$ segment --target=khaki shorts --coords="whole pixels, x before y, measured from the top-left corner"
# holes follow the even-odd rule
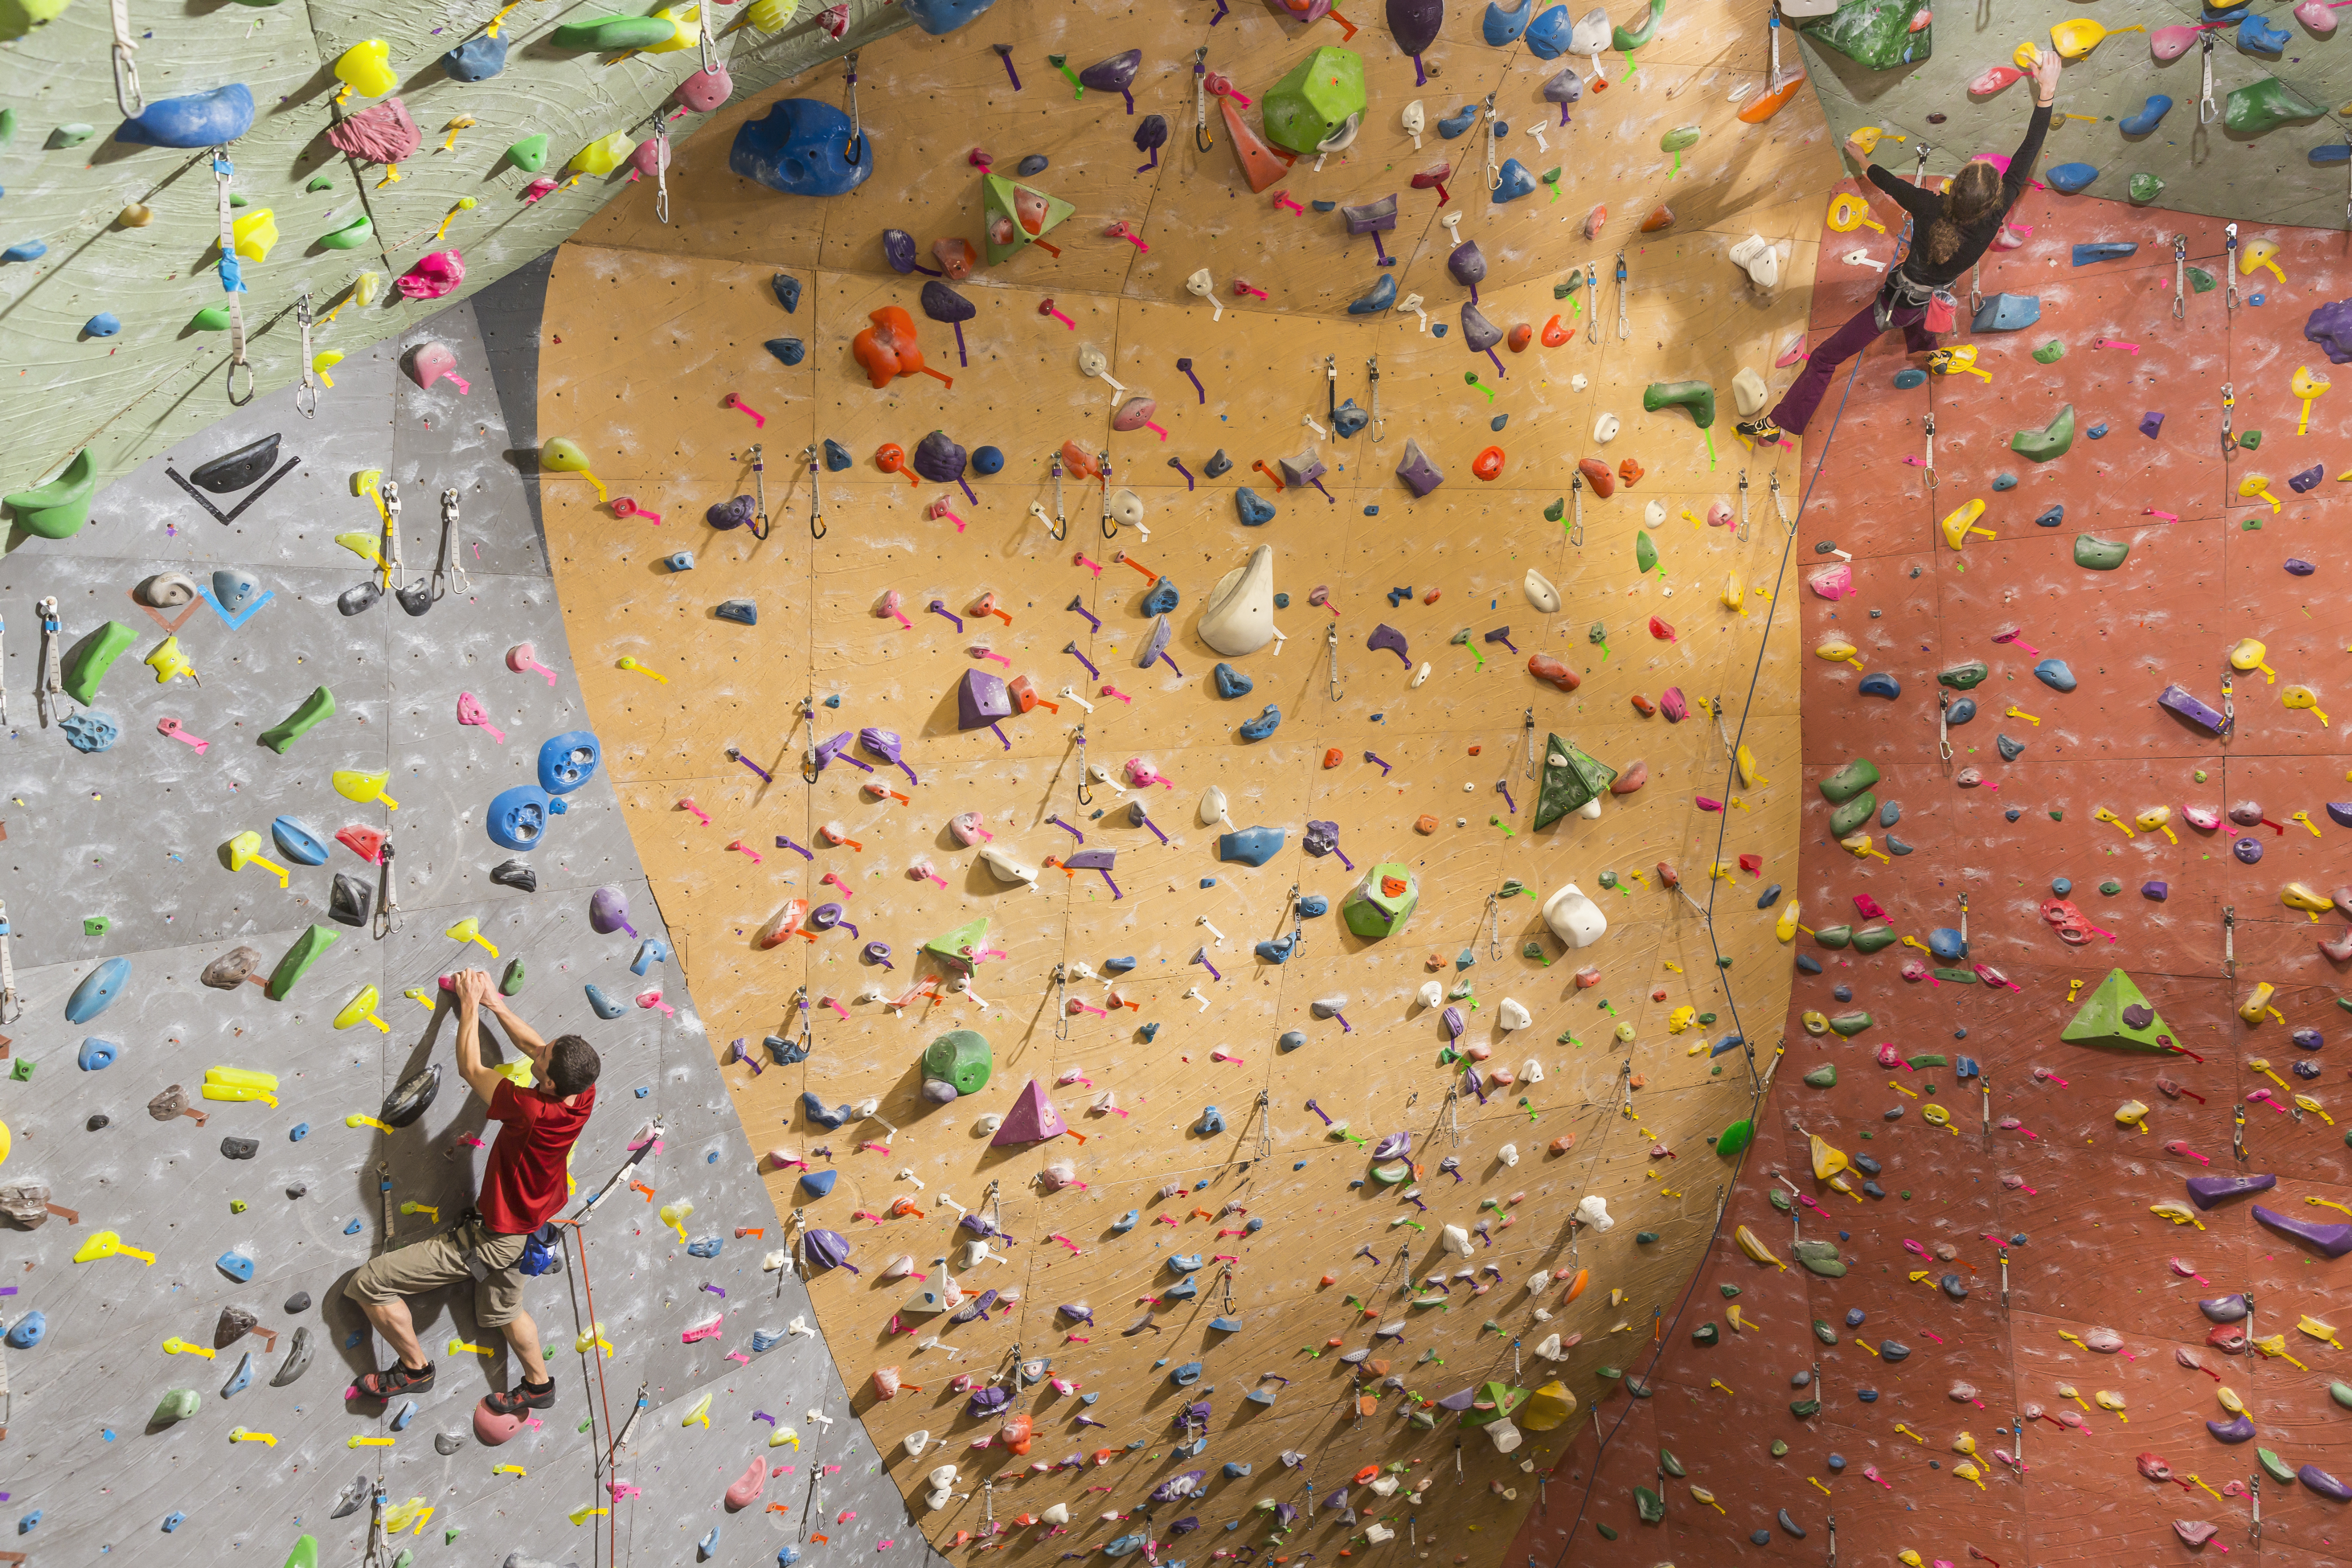
[[[477,1220],[453,1231],[378,1256],[358,1269],[342,1291],[354,1301],[382,1305],[398,1298],[415,1295],[473,1278],[467,1261],[470,1254],[488,1271],[477,1282],[475,1317],[479,1329],[501,1328],[520,1315],[521,1280],[517,1267],[528,1237],[524,1235],[503,1236],[487,1232]]]

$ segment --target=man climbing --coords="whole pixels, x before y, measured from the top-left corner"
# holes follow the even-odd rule
[[[1874,301],[1811,351],[1805,368],[1770,412],[1735,426],[1740,435],[1759,444],[1778,442],[1784,434],[1802,434],[1838,368],[1892,328],[1904,329],[1906,352],[1924,354],[1937,346],[1930,321],[1948,319],[1951,310],[1950,286],[1966,275],[1998,237],[2009,211],[2029,184],[2051,120],[2063,63],[2055,50],[2042,50],[2032,73],[2036,102],[2025,134],[2004,174],[1981,158],[1966,163],[1940,195],[1925,189],[1874,163],[1864,168],[1855,142],[1849,141],[1842,150],[1848,166],[1900,209],[1885,215],[1898,224],[1906,216],[1915,227],[1905,259],[1890,268]]]
[[[470,1278],[475,1280],[478,1327],[500,1330],[517,1354],[524,1378],[515,1389],[489,1394],[484,1403],[498,1415],[552,1407],[554,1394],[533,1320],[521,1310],[521,1281],[517,1267],[530,1236],[552,1216],[567,1197],[566,1156],[592,1112],[601,1064],[596,1052],[576,1034],[548,1042],[508,1007],[486,971],[469,969],[454,977],[458,1019],[456,1052],[458,1073],[501,1127],[490,1148],[475,1207],[448,1233],[378,1256],[358,1270],[343,1289],[399,1356],[394,1368],[362,1374],[356,1385],[366,1395],[383,1400],[431,1389],[436,1370],[419,1344],[405,1298]],[[480,1009],[486,1005],[534,1068],[540,1086],[526,1089],[482,1063],[479,1038]]]

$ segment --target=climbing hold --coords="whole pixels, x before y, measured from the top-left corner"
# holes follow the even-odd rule
[[[2010,441],[2011,449],[2032,461],[2049,461],[2065,454],[2071,447],[2075,431],[2074,412],[2071,404],[2063,405],[2049,425],[2040,431],[2021,430],[2012,435]]]
[[[872,134],[854,130],[848,116],[829,103],[809,99],[784,99],[773,103],[764,117],[740,124],[730,147],[728,164],[732,173],[785,194],[815,196],[843,195],[863,184],[874,172]]]
[[[2242,135],[2257,134],[2286,123],[2315,119],[2327,112],[2324,107],[2314,104],[2275,77],[2267,77],[2228,93],[2222,119],[2227,131]],[[2281,28],[2277,34],[2283,41],[2289,36]],[[2050,178],[2055,184],[2057,171],[2050,171]],[[2249,13],[2247,22],[2253,23],[2259,20]]]
[[[1969,331],[1976,333],[2019,331],[2035,324],[2040,319],[2041,302],[2039,297],[2002,292],[1989,299],[1975,311]]]
[[[2098,177],[2100,172],[2095,165],[2080,162],[2067,162],[2043,171],[2048,184],[2063,194],[2077,194],[2085,188]],[[2235,105],[2237,95],[2233,92],[2231,102]]]
[[[246,84],[234,82],[208,91],[152,100],[137,115],[126,120],[115,133],[115,141],[133,144],[195,150],[234,141],[250,128],[255,116],[255,102]]]
[[[2168,95],[2153,94],[2147,99],[2141,110],[2119,119],[2118,129],[2126,136],[2143,136],[2153,131],[2173,106],[2173,100]],[[2143,199],[2135,193],[2135,200]],[[2136,181],[2142,176],[2135,176]]]

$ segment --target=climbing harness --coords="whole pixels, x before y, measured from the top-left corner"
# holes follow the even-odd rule
[[[1624,251],[1617,252],[1615,274],[1618,310],[1617,336],[1621,342],[1630,338],[1630,327],[1627,294],[1627,268]]]
[[[300,384],[294,396],[294,406],[306,420],[315,418],[318,403],[318,386],[312,364],[313,350],[311,332],[313,324],[311,291],[306,283],[298,302],[297,310],[301,337],[300,365]]]
[[[1205,153],[1213,150],[1214,142],[1208,131],[1207,92],[1205,87],[1205,56],[1208,48],[1204,46],[1196,48],[1194,64],[1196,109],[1195,121],[1195,145],[1200,153]]]
[[[2214,95],[2213,53],[2216,46],[2216,36],[2209,30],[2200,38],[2202,52],[2202,78],[2199,108],[2199,121],[2200,125],[2210,125],[2221,117],[2221,110]],[[2233,235],[2235,226],[2231,225]]]
[[[1339,631],[1336,622],[1327,627],[1327,645],[1328,655],[1328,695],[1330,700],[1336,702],[1343,699],[1343,689],[1340,680],[1339,664]],[[44,601],[46,605],[55,601]]]
[[[1923,414],[1922,426],[1926,444],[1925,468],[1927,486],[1931,492],[1939,488],[1935,458],[1935,439],[1936,428],[1934,413],[1930,410]]]
[[[2225,295],[2226,308],[2232,312],[2239,308],[2240,297],[2237,283],[2239,269],[2237,263],[2239,245],[2238,225],[2233,221],[2225,226],[2225,268],[2227,285]]]
[[[37,606],[40,618],[42,640],[41,672],[37,687],[37,704],[41,728],[47,728],[58,717],[57,700],[62,694],[61,668],[61,624],[57,598],[51,596],[39,600]]]
[[[459,524],[459,494],[454,488],[443,490],[441,497],[442,534],[439,552],[432,580],[432,597],[437,601],[452,590],[460,593],[470,593],[470,581],[463,567]]]
[[[828,530],[822,521],[821,497],[819,491],[819,448],[814,444],[803,449],[808,463],[811,494],[810,531],[812,539],[824,539]],[[757,450],[755,447],[755,465],[757,460]],[[759,470],[755,468],[755,479]]]
[[[226,373],[226,391],[231,405],[241,407],[251,402],[255,395],[254,374],[247,355],[246,330],[241,297],[245,289],[235,244],[231,216],[231,180],[235,170],[225,144],[214,147],[212,156],[216,190],[219,260],[216,270],[228,299],[231,316],[231,361]],[[246,395],[239,399],[235,389],[236,372],[242,367],[247,374]]]
[[[2185,299],[2187,239],[2185,234],[2176,235],[2173,244],[2173,256],[2175,263],[2175,290],[2172,307],[2172,316],[2177,321],[2185,318]]]
[[[393,877],[394,850],[388,833],[378,855],[379,877],[377,905],[373,921],[373,932],[376,940],[382,941],[398,928],[399,910],[395,900]]]
[[[138,45],[131,36],[127,0],[110,0],[110,18],[112,33],[111,55],[115,91],[118,106],[126,118],[139,116],[145,107],[134,57]]]

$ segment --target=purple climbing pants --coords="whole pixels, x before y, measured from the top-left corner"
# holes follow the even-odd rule
[[[1804,431],[1840,365],[1865,351],[1880,334],[1873,302],[1860,310],[1827,340],[1811,350],[1805,367],[1782,397],[1770,417],[1784,431],[1792,435]],[[1926,308],[1897,308],[1890,315],[1890,328],[1903,328],[1907,353],[1925,353],[1936,347],[1936,337],[1923,329]]]

